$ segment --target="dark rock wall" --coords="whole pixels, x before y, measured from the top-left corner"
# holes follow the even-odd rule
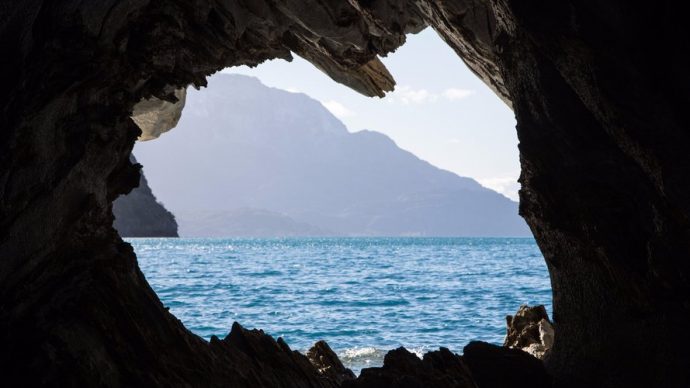
[[[226,66],[257,63],[273,57],[288,58],[290,49],[319,59],[322,69],[366,94],[379,94],[393,86],[385,70],[374,60],[376,51],[389,51],[404,41],[404,24],[395,32],[368,33],[374,26],[348,4],[335,1],[333,6],[239,2],[176,1],[154,2],[137,1],[71,2],[4,2],[0,8],[0,46],[5,53],[0,64],[0,75],[5,91],[0,96],[0,259],[0,369],[8,385],[109,386],[269,386],[302,387],[332,386],[332,382],[321,377],[313,366],[287,355],[284,347],[272,345],[268,337],[259,341],[263,347],[209,344],[187,331],[162,305],[141,274],[131,247],[122,241],[113,228],[112,201],[137,185],[139,169],[127,159],[139,131],[130,118],[133,105],[145,97],[173,98],[165,93],[169,86],[203,85],[205,76]],[[313,31],[326,33],[330,26],[339,26],[338,40],[317,38]],[[309,29],[296,21],[310,13]]]
[[[689,101],[688,59],[680,54],[688,47],[684,22],[672,5],[663,2],[650,6],[632,2],[540,2],[538,7],[515,1],[498,3],[496,12],[502,16],[502,31],[496,39],[496,48],[518,122],[522,170],[521,211],[533,231],[549,267],[554,295],[555,344],[547,364],[560,382],[581,386],[593,381],[605,386],[687,386],[690,359],[684,349],[688,344],[688,334],[682,322],[690,312],[690,186],[690,131],[681,106]]]
[[[113,203],[113,210],[114,218],[113,226],[122,237],[178,237],[178,226],[174,215],[158,202],[149,185],[142,170],[138,186],[126,195],[118,197]],[[136,164],[136,160],[132,155],[131,161]]]
[[[333,78],[367,95],[381,95],[394,85],[391,77],[376,57],[404,44],[404,34],[431,24],[480,77],[515,108],[522,166],[521,211],[535,234],[550,269],[554,293],[555,344],[547,364],[559,386],[686,386],[688,382],[688,334],[682,319],[690,313],[690,169],[688,120],[685,112],[689,99],[687,22],[676,3],[596,2],[492,0],[442,1],[213,1],[207,0],[63,2],[33,1],[0,3],[0,82],[5,89],[0,98],[0,366],[5,380],[26,385],[124,385],[329,386],[333,384],[283,345],[234,329],[229,339],[209,344],[190,333],[164,308],[139,271],[133,251],[113,230],[112,200],[136,186],[140,173],[127,159],[139,130],[129,118],[134,104],[144,97],[174,98],[165,92],[188,84],[203,85],[205,76],[226,66],[257,63],[270,58],[290,58],[290,50],[310,60]]]

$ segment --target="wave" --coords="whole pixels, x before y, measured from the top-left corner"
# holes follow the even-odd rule
[[[385,356],[391,349],[382,349],[374,347],[355,347],[346,349],[336,353],[344,365],[344,366],[352,370],[355,374],[359,375],[361,369],[373,367],[381,367]],[[427,350],[422,348],[409,348],[407,350],[413,353],[421,359],[423,355]]]
[[[379,367],[383,365],[383,360],[387,350],[375,348],[376,347],[356,347],[347,349],[341,352],[336,353],[344,365],[344,366],[352,370],[358,376],[362,368]]]

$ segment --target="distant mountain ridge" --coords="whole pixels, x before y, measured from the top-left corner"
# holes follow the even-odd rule
[[[352,133],[319,102],[305,95],[267,87],[254,78],[240,75],[218,74],[209,79],[208,89],[188,91],[186,106],[178,127],[154,141],[136,144],[135,153],[144,166],[151,185],[160,199],[177,217],[182,236],[245,236],[255,234],[263,236],[328,235],[378,236],[526,236],[531,235],[523,219],[518,216],[516,203],[468,178],[437,168],[400,148],[388,137],[378,132],[362,131]]]
[[[182,211],[177,215],[186,221],[180,228],[180,233],[185,236],[206,237],[266,237],[331,236],[337,233],[302,222],[297,221],[287,215],[263,209],[240,208],[239,209],[212,211]]]

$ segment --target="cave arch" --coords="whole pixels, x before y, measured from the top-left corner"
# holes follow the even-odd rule
[[[388,53],[404,43],[404,35],[430,25],[496,93],[510,103],[517,117],[522,169],[521,212],[530,226],[547,261],[552,280],[557,338],[548,367],[558,385],[621,386],[641,383],[654,386],[685,386],[689,380],[688,334],[682,328],[690,309],[690,193],[688,151],[690,140],[684,109],[690,99],[686,30],[681,14],[672,3],[657,4],[652,15],[646,6],[616,0],[603,3],[492,1],[360,1],[338,2],[244,1],[212,2],[208,1],[57,3],[39,1],[3,7],[0,13],[0,44],[9,53],[0,64],[2,84],[0,150],[0,362],[7,379],[32,383],[110,385],[174,385],[191,381],[204,385],[280,386],[291,380],[314,386],[332,385],[310,372],[314,369],[285,346],[235,327],[227,340],[206,343],[189,333],[161,304],[144,280],[131,249],[112,229],[111,202],[137,184],[139,170],[127,159],[139,130],[130,118],[134,105],[143,98],[174,99],[170,88],[204,84],[204,76],[222,68],[242,64],[253,65],[270,58],[289,58],[291,51],[307,59],[336,80],[366,95],[381,95],[395,83],[375,55]],[[242,367],[252,360],[264,366],[261,373]]]

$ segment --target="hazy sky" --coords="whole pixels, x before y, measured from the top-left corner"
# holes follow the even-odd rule
[[[318,100],[343,121],[351,132],[367,129],[383,132],[393,139],[400,147],[437,166],[477,180],[484,185],[517,200],[519,165],[514,114],[488,87],[473,74],[447,45],[430,28],[419,34],[408,36],[408,42],[396,52],[382,59],[397,82],[396,91],[382,99],[365,97],[333,81],[309,63],[296,56],[292,63],[280,60],[267,62],[255,68],[242,67],[227,69],[223,72],[238,73],[256,76],[266,85],[292,91],[305,93]]]

